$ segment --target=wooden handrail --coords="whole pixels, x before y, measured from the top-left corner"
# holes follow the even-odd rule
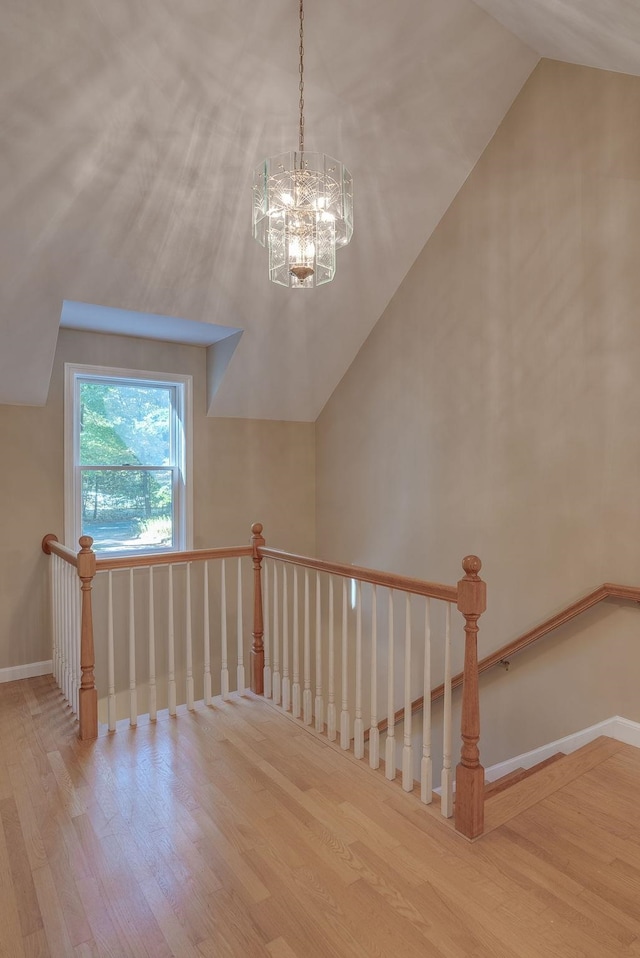
[[[258,548],[260,556],[346,578],[350,578],[395,590],[434,598],[455,603],[458,597],[458,591],[456,587],[378,571],[358,566],[315,559],[268,548]]]
[[[607,598],[618,598],[640,603],[640,587],[629,586],[612,583],[605,583],[520,636],[484,658],[478,663],[478,674],[485,672],[522,651],[543,637]],[[444,696],[444,685],[442,684],[433,689],[431,693],[432,702]],[[462,685],[463,676],[462,672],[452,677],[452,689]],[[420,711],[425,700],[421,697],[412,703],[412,713]],[[396,722],[402,721],[405,709],[399,709],[394,716]],[[387,727],[387,721],[381,721],[378,726],[381,733]]]
[[[77,554],[71,549],[60,543],[54,534],[47,534],[43,539],[41,544],[43,552],[48,555],[55,554],[71,565],[77,568]]]
[[[96,555],[96,572],[164,565],[229,558],[252,556],[253,552],[252,546],[234,546],[188,551],[100,558]],[[71,549],[60,543],[54,534],[47,534],[42,541],[42,549],[47,555],[54,553],[73,566],[77,566],[77,554]]]
[[[190,562],[239,557],[249,557],[253,555],[253,550],[251,546],[235,546],[177,552],[125,556],[108,558],[97,558],[96,567],[98,572],[163,565],[171,565]]]

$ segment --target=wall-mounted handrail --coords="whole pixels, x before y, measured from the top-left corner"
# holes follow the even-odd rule
[[[560,611],[484,658],[478,663],[478,674],[481,674],[511,658],[551,632],[560,627],[607,598],[619,598],[640,603],[640,587],[611,583],[605,583],[564,608]],[[436,701],[444,695],[444,685],[440,684],[431,691],[431,702]],[[450,680],[452,689],[459,687],[464,679],[461,671]],[[412,713],[422,710],[424,700],[421,696],[412,703]],[[394,716],[397,723],[402,720],[404,709],[399,709]],[[379,727],[382,732],[387,726],[387,722],[382,722]]]

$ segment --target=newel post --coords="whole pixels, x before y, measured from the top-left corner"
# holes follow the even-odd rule
[[[457,606],[465,619],[465,651],[462,696],[461,731],[462,743],[461,758],[456,770],[455,829],[471,840],[483,833],[484,826],[484,767],[480,764],[478,743],[480,734],[477,639],[479,617],[486,610],[486,585],[478,575],[482,564],[477,556],[466,556],[461,563],[466,576],[459,581]]]
[[[96,739],[98,734],[98,707],[94,673],[95,663],[91,594],[93,578],[96,572],[96,557],[91,548],[94,540],[89,536],[81,536],[79,542],[81,549],[77,556],[77,574],[81,581],[81,640],[80,661],[82,677],[79,692],[79,737],[83,741]]]
[[[262,558],[258,550],[265,545],[265,540],[262,535],[263,527],[262,523],[253,523],[251,542],[253,550],[254,585],[254,617],[252,637],[253,641],[251,652],[251,690],[257,694],[264,695],[264,650],[263,637],[264,633],[261,572]]]

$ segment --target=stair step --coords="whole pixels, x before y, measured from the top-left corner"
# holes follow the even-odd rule
[[[485,799],[493,796],[515,784],[534,774],[538,771],[566,756],[564,752],[558,752],[529,768],[518,768],[500,778],[488,783],[485,788]]]
[[[601,736],[574,752],[561,756],[548,767],[537,770],[537,774],[525,778],[508,788],[489,798],[485,806],[485,833],[507,822],[527,809],[540,802],[586,772],[605,761],[626,746],[622,743],[605,736]]]

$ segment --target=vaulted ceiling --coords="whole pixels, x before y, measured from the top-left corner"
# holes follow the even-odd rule
[[[314,421],[472,168],[541,55],[640,74],[640,12],[632,0],[312,0],[305,3],[306,146],[340,158],[354,175],[356,202],[354,240],[339,253],[336,281],[316,290],[286,290],[268,283],[266,253],[252,240],[250,224],[252,170],[263,158],[295,147],[297,140],[297,0],[108,0],[4,0],[0,48],[0,402],[39,404],[46,400],[63,301],[68,300],[148,314],[158,314],[243,331],[209,410],[214,415]],[[159,325],[158,338],[167,338],[167,322]]]

